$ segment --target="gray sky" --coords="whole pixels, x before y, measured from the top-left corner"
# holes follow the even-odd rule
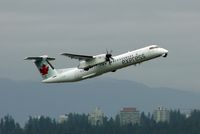
[[[0,54],[1,60],[0,71],[0,78],[8,78],[19,81],[28,80],[42,80],[33,64],[23,61],[24,57],[29,56],[34,56],[46,54],[58,58],[53,64],[57,68],[74,67],[79,63],[58,55],[63,52],[93,55],[104,53],[106,49],[113,49],[113,55],[115,55],[146,46],[152,44],[157,44],[169,50],[169,56],[165,59],[161,58],[148,62],[136,67],[132,66],[112,74],[110,73],[100,77],[108,77],[120,79],[126,79],[141,82],[152,87],[170,87],[191,90],[200,90],[200,81],[199,77],[200,59],[199,45],[200,39],[200,2],[196,0],[170,0],[166,1],[154,0],[149,1],[143,0],[72,0],[19,0],[15,1],[9,0],[0,0]]]

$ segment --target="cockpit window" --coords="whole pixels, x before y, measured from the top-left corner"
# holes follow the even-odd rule
[[[158,46],[153,46],[149,48],[150,50],[153,49],[158,48]]]

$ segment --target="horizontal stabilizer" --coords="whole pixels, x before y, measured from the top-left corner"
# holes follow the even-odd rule
[[[43,56],[29,57],[27,57],[23,60],[49,60],[47,61],[55,60],[55,58],[49,57],[47,55],[43,55]]]

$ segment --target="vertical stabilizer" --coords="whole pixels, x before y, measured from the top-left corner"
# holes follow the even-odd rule
[[[54,60],[55,60],[55,58],[51,58],[46,55],[42,56],[36,57],[28,57],[24,59],[27,60],[34,60],[34,62],[40,73],[43,79],[45,79],[49,78],[53,76],[56,76],[57,73],[56,70],[49,61]]]

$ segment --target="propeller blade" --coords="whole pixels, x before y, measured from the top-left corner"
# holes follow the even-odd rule
[[[108,49],[106,49],[106,54],[109,54]]]
[[[114,58],[112,56],[112,51],[111,49],[110,54],[106,48],[106,61],[108,61],[110,65],[112,63],[111,58],[114,62]]]

